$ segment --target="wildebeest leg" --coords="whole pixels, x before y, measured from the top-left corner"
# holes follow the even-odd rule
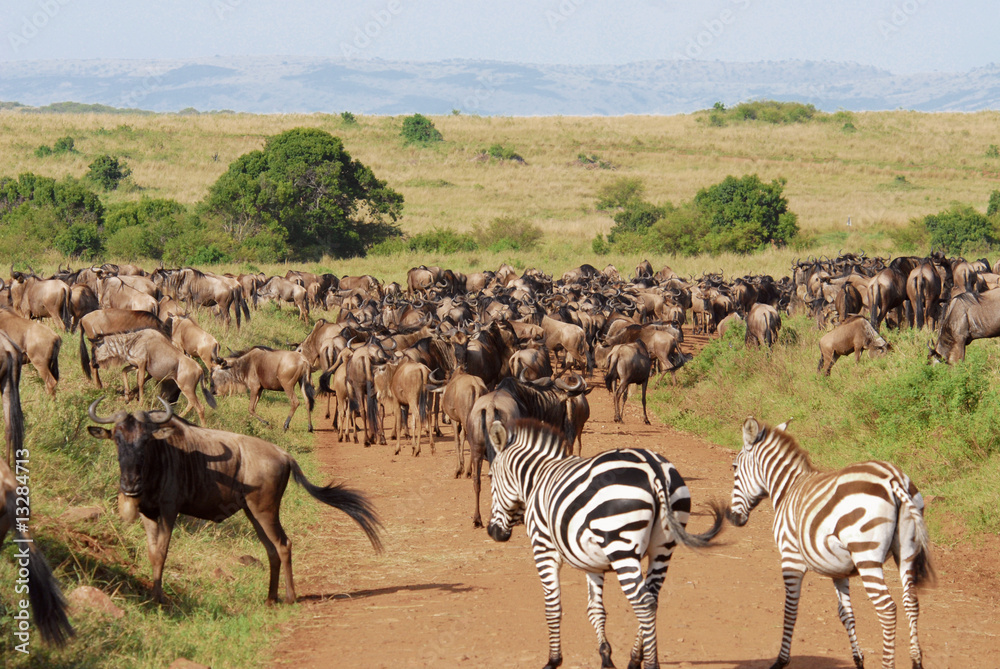
[[[256,418],[266,426],[270,426],[270,423],[256,413],[256,407],[263,390],[260,386],[255,386],[250,389],[250,400],[249,411],[250,415]]]
[[[462,424],[458,420],[453,421],[454,431],[455,449],[457,461],[457,465],[455,473],[455,478],[460,478],[463,474],[465,469],[464,462],[464,440],[462,434]]]
[[[299,401],[295,394],[295,386],[294,383],[287,386],[283,386],[283,389],[289,399],[291,407],[290,406],[290,411],[284,423],[283,430],[287,431],[291,420],[299,405]]]
[[[256,505],[248,500],[248,505],[244,510],[266,551],[269,562],[270,570],[267,603],[278,602],[277,590],[281,567],[285,568],[285,603],[293,603],[296,598],[293,581],[291,555],[291,543],[281,526],[277,511],[268,511],[258,508],[250,508]]]
[[[472,480],[474,495],[474,505],[473,524],[475,528],[479,528],[483,527],[480,510],[481,475],[484,456],[483,451],[475,446],[472,446],[470,456],[471,456],[470,469]]]
[[[402,430],[401,423],[403,422],[402,411],[402,405],[398,403],[394,403],[393,409],[395,418],[394,423],[394,428],[396,444],[394,455],[399,455],[401,448],[401,440]]]
[[[162,584],[162,573],[169,547],[172,531],[176,517],[176,512],[161,513],[161,515],[157,520],[153,520],[141,514],[141,518],[146,534],[149,558],[152,566],[153,582],[152,596],[157,603],[164,603]]]
[[[649,425],[651,424],[648,418],[646,408],[646,398],[647,390],[648,378],[642,382],[642,393],[641,397],[643,410],[644,424]]]

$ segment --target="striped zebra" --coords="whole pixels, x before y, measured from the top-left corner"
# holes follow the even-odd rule
[[[605,634],[606,613],[603,603],[604,574],[613,569],[639,620],[639,630],[628,667],[658,667],[655,621],[659,592],[677,541],[693,547],[703,546],[720,531],[725,513],[724,506],[714,506],[714,526],[702,535],[690,535],[685,529],[691,509],[690,493],[679,473],[661,454],[641,449],[611,450],[589,458],[566,456],[567,446],[562,432],[532,419],[517,420],[510,434],[500,420],[491,423],[488,453],[492,483],[492,518],[487,531],[496,542],[509,540],[514,520],[523,515],[544,591],[549,637],[548,669],[561,665],[559,566],[564,562],[588,573],[588,617],[596,630],[603,667],[612,667],[611,648]],[[645,555],[650,559],[644,579],[640,562]]]
[[[857,641],[849,590],[849,576],[859,575],[867,593],[874,604],[883,629],[883,668],[894,668],[896,608],[884,580],[883,565],[891,554],[899,565],[905,609],[910,627],[910,653],[914,669],[923,667],[917,633],[918,605],[916,586],[935,577],[930,560],[928,532],[922,516],[923,500],[915,485],[898,467],[886,462],[871,461],[850,465],[838,471],[822,473],[814,469],[807,454],[785,430],[787,423],[771,428],[748,417],[743,426],[743,446],[733,465],[735,474],[731,505],[727,515],[736,526],[745,525],[753,508],[764,498],[770,496],[775,510],[773,533],[780,553],[785,591],[784,628],[779,656],[771,669],[780,669],[788,664],[802,581],[807,569],[833,579],[838,599],[839,616],[849,636],[855,666],[863,668],[863,655]]]

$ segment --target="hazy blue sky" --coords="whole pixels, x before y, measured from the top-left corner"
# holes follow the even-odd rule
[[[270,55],[399,60],[483,59],[540,63],[618,64],[632,61],[683,58],[732,61],[799,59],[859,62],[905,73],[928,71],[961,71],[1000,60],[1000,3],[992,0],[853,0],[814,2],[807,0],[545,0],[441,0],[418,2],[411,0],[339,1],[205,0],[4,0],[0,26],[0,61],[79,58],[200,58],[218,55]]]

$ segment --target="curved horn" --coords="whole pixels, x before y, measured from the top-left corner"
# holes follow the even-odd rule
[[[571,376],[573,380],[572,386],[561,379],[555,379],[555,384],[561,389],[567,392],[575,392],[580,391],[586,388],[586,383],[582,376],[576,373]]]
[[[164,407],[165,417],[161,419],[153,418],[152,414],[157,412],[151,412],[146,415],[149,422],[153,424],[159,425],[167,423],[173,415],[172,408],[162,397],[156,397]]]
[[[119,412],[108,418],[102,418],[96,414],[96,406],[105,398],[101,397],[91,403],[88,409],[88,415],[93,422],[100,424],[112,424],[117,423],[119,419],[124,412]]]
[[[429,374],[428,379],[432,384],[440,384],[446,382],[446,377],[443,376],[440,380],[435,377],[435,373],[442,372],[441,368],[436,368]]]

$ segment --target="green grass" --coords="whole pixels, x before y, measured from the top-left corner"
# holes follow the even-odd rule
[[[659,389],[653,394],[653,407],[666,423],[735,449],[741,445],[740,426],[749,414],[772,425],[793,418],[790,430],[820,467],[837,468],[852,462],[871,459],[888,460],[903,468],[923,492],[937,498],[928,511],[933,528],[944,513],[959,519],[966,532],[1000,532],[1000,493],[993,483],[1000,472],[1000,417],[995,410],[1000,399],[1000,344],[992,340],[973,342],[962,365],[927,365],[927,332],[901,331],[883,333],[895,348],[888,355],[872,359],[865,354],[857,366],[852,355],[837,361],[829,378],[816,374],[820,333],[809,319],[786,317],[775,350],[744,348],[742,327],[733,327],[723,340],[714,340],[677,375],[679,386]]]
[[[150,600],[151,572],[141,522],[125,525],[118,516],[116,501],[119,471],[114,444],[89,436],[86,406],[103,393],[102,415],[119,409],[138,410],[137,402],[126,405],[119,394],[122,379],[118,373],[104,373],[105,391],[95,390],[84,378],[79,361],[77,336],[65,334],[60,359],[60,381],[55,402],[47,396],[35,370],[26,367],[21,382],[32,495],[32,528],[65,593],[82,584],[101,588],[126,614],[119,620],[88,612],[70,612],[78,636],[64,649],[49,648],[33,635],[30,658],[14,652],[11,643],[0,644],[0,659],[5,667],[166,667],[179,656],[214,667],[253,667],[262,664],[280,625],[296,615],[297,607],[265,606],[268,572],[266,553],[242,512],[219,524],[181,517],[174,531],[163,577],[169,603],[161,608]],[[305,407],[299,409],[287,433],[280,431],[289,406],[283,393],[266,392],[257,410],[271,422],[271,428],[248,416],[246,395],[220,398],[218,411],[207,410],[207,426],[255,435],[278,444],[295,456],[312,482],[325,483],[312,456],[313,436],[306,432]],[[287,310],[280,315],[274,306],[266,306],[239,332],[234,327],[227,333],[207,311],[198,315],[200,324],[216,336],[226,349],[268,344],[279,348],[302,339],[309,330]],[[291,540],[304,537],[327,511],[293,483],[286,492],[282,504],[282,522]],[[97,505],[104,510],[99,520],[71,525],[58,518],[68,507]],[[5,587],[0,594],[0,638],[12,639],[13,590]],[[13,544],[6,542],[0,557],[0,583],[14,583]],[[245,566],[237,559],[248,554],[258,561]]]

